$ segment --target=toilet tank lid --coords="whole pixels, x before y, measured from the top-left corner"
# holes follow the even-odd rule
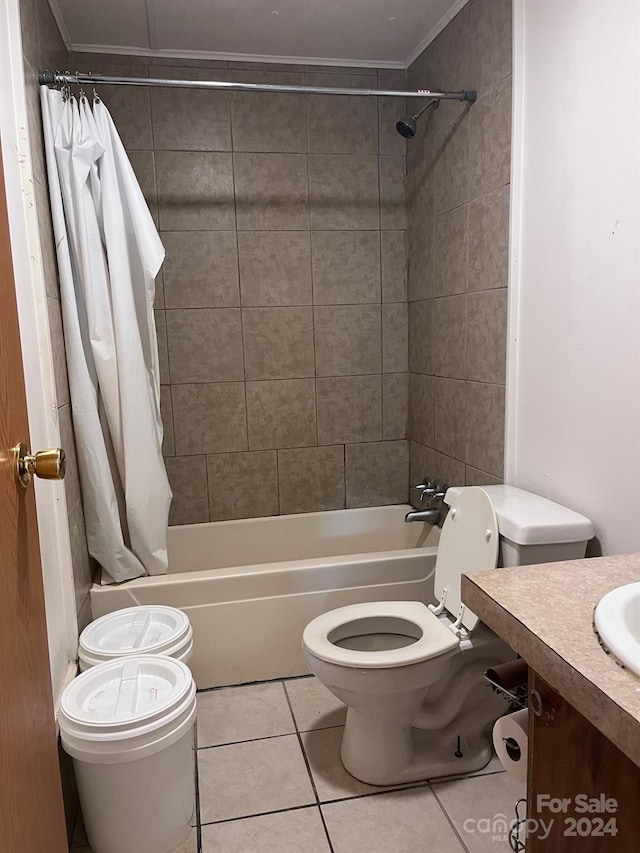
[[[584,516],[559,504],[540,496],[509,485],[491,485],[482,487],[490,496],[497,516],[500,535],[518,545],[528,545],[569,543],[587,541],[593,537],[594,533],[592,522]],[[444,500],[448,505],[453,505],[465,487],[449,487]]]

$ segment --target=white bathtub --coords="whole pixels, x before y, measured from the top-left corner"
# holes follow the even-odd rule
[[[404,516],[410,507],[402,505],[178,526],[169,528],[169,574],[147,577],[111,586],[94,585],[90,593],[94,618],[134,604],[168,604],[186,611],[194,629],[194,654],[190,664],[199,688],[299,675],[307,672],[301,653],[301,635],[306,624],[317,615],[340,606],[372,600],[400,599],[433,600],[433,575],[439,530],[422,523],[405,524]]]

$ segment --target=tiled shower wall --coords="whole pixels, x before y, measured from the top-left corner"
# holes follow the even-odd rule
[[[156,315],[162,365],[162,395],[166,463],[174,494],[172,524],[401,502],[407,498],[408,452],[406,437],[407,371],[407,324],[404,196],[405,144],[393,128],[405,105],[398,99],[164,89],[105,88],[100,93],[113,115],[158,223],[167,256],[158,290]],[[114,57],[83,56],[69,60],[73,68],[124,74],[335,86],[404,88],[404,72],[214,62],[206,66],[114,65]]]
[[[92,582],[91,564],[87,549],[83,510],[76,459],[62,325],[59,288],[48,193],[37,75],[39,69],[65,67],[67,53],[47,0],[20,0],[20,10],[26,91],[29,114],[29,133],[32,155],[34,198],[39,224],[41,248],[46,288],[50,336],[54,362],[57,405],[62,445],[67,453],[67,471],[65,486],[74,580],[76,609],[80,630],[90,621],[89,589]]]
[[[418,135],[407,146],[407,193],[409,280],[409,432],[412,482],[417,482],[427,473],[451,483],[484,484],[500,482],[503,475],[503,439],[504,425],[511,100],[511,0],[471,0],[412,65],[408,72],[409,89],[423,87],[457,90],[476,89],[479,97],[474,106],[445,101],[420,119]]]

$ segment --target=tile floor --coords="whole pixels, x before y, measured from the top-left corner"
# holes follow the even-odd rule
[[[369,786],[350,777],[340,763],[339,750],[346,709],[312,676],[281,681],[204,691],[198,695],[198,783],[197,824],[187,841],[170,853],[428,853],[508,853],[510,847],[504,835],[492,836],[489,819],[502,816],[511,822],[515,800],[524,795],[524,789],[504,772],[495,758],[485,769],[469,776],[386,789]],[[74,841],[73,853],[91,853],[80,827]]]

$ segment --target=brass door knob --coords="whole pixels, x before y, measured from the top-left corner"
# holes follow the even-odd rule
[[[23,488],[27,488],[33,475],[42,479],[55,480],[64,480],[66,469],[66,458],[65,451],[60,448],[48,449],[32,455],[27,445],[22,443],[14,449],[15,461],[16,480]]]

